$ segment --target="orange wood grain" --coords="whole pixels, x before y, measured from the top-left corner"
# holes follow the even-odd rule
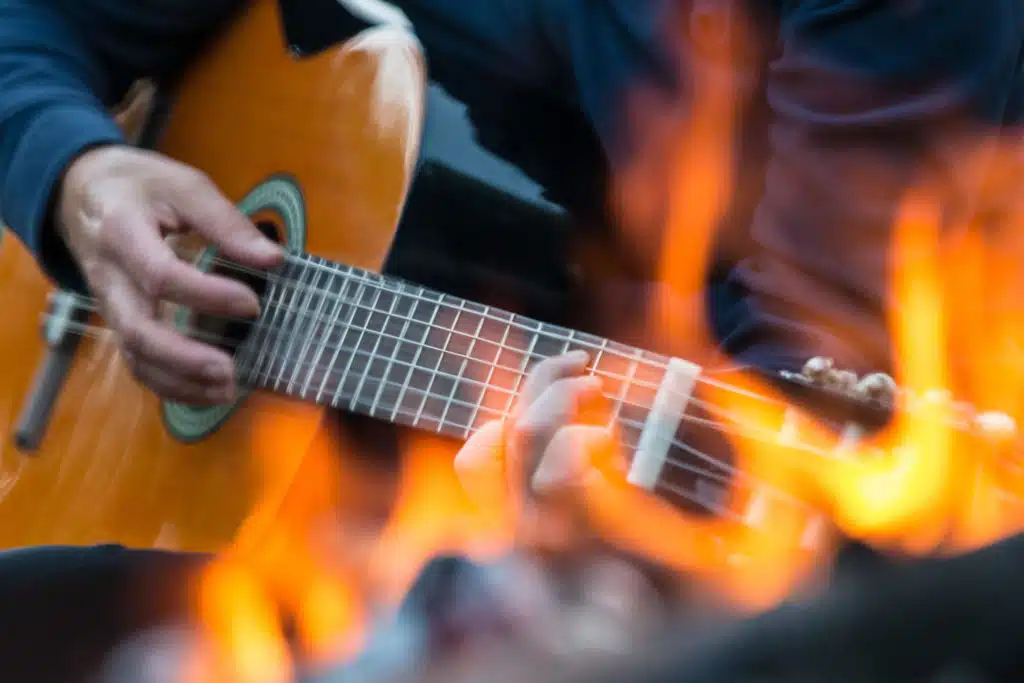
[[[316,410],[256,394],[215,434],[190,446],[179,442],[166,433],[156,398],[136,384],[121,364],[113,338],[86,339],[58,403],[43,446],[32,458],[17,452],[12,441],[13,426],[43,352],[39,320],[51,287],[20,243],[7,234],[0,246],[0,304],[5,324],[0,332],[0,547],[50,543],[118,542],[139,547],[162,546],[193,550],[218,550],[228,543],[253,504],[255,459],[252,437],[254,423],[270,416],[294,433],[295,445],[312,437],[319,417]],[[268,176],[285,171],[298,181],[304,195],[308,220],[307,252],[377,270],[388,253],[409,184],[418,148],[425,87],[424,65],[415,40],[401,28],[377,27],[334,49],[307,60],[294,60],[285,49],[275,1],[259,0],[195,63],[178,94],[158,149],[207,173],[228,196],[237,201]],[[302,458],[301,447],[281,452],[281,471],[289,471],[288,459]]]

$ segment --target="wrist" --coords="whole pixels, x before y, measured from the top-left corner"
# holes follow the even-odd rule
[[[111,153],[115,153],[124,145],[112,142],[102,142],[87,146],[78,152],[67,164],[59,180],[56,192],[53,217],[61,238],[67,241],[66,228],[73,216],[80,212],[89,182],[100,173],[100,169],[108,164],[107,159]]]

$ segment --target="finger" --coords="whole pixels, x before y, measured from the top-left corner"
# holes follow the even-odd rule
[[[502,423],[496,420],[485,424],[470,437],[456,455],[454,461],[454,469],[460,484],[471,500],[479,507],[493,508],[503,512],[507,502],[507,492],[503,446],[504,430]]]
[[[203,273],[193,266],[178,259],[171,248],[160,236],[159,226],[141,205],[125,204],[104,219],[101,241],[102,254],[111,258],[128,272],[132,280],[150,301],[166,300],[189,306],[204,313],[243,317],[255,316],[259,311],[259,301],[255,293],[243,284],[224,277]]]
[[[264,268],[279,265],[285,253],[281,247],[261,233],[251,220],[229,201],[206,176],[194,170],[183,167],[164,191],[163,198],[191,228],[222,250],[227,257],[238,261],[245,265]]]
[[[160,367],[139,360],[128,354],[126,360],[136,380],[162,399],[182,403],[201,406],[230,403],[235,398],[235,390],[232,385],[212,384],[202,379],[191,378],[171,373]]]
[[[153,317],[153,306],[131,284],[121,272],[113,271],[108,280],[103,304],[104,312],[112,328],[119,333],[123,350],[140,366],[151,366],[166,374],[193,383],[226,387],[234,384],[234,364],[230,356],[215,347],[190,339]]]
[[[551,439],[531,480],[531,490],[538,495],[552,494],[585,482],[588,474],[594,471],[596,464],[609,454],[616,451],[613,432],[605,427],[586,425],[572,425],[558,430]]]
[[[512,482],[523,482],[522,477],[532,477],[535,468],[556,431],[570,424],[576,418],[580,404],[600,393],[600,380],[591,376],[560,379],[547,386],[537,399],[525,407],[513,424],[510,436],[510,459],[509,468]]]
[[[582,350],[545,359],[533,367],[523,385],[519,400],[519,406],[528,406],[540,396],[547,387],[560,379],[581,374],[584,370],[589,359],[588,354]]]

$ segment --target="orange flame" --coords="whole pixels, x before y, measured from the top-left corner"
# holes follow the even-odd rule
[[[748,433],[765,437],[734,441],[737,471],[730,496],[742,514],[739,520],[690,517],[630,485],[615,464],[613,435],[593,432],[576,441],[593,467],[574,489],[591,529],[606,539],[704,581],[735,604],[758,610],[790,596],[829,551],[836,531],[913,554],[972,548],[1023,528],[1024,469],[993,445],[965,438],[956,404],[948,398],[953,388],[964,389],[975,404],[1021,418],[1024,346],[1016,220],[995,244],[971,229],[945,237],[940,231],[940,198],[921,188],[905,196],[894,231],[890,318],[897,361],[896,380],[913,397],[888,430],[869,438],[850,429],[840,441],[756,377],[739,375],[729,381],[770,401],[745,401],[740,393],[710,389],[707,398]],[[313,443],[314,419],[266,422],[258,439],[268,486],[262,501],[231,553],[208,572],[202,586],[204,621],[239,681],[285,681],[292,665],[277,615],[283,611],[294,618],[302,650],[322,659],[356,651],[371,603],[395,604],[419,569],[433,554],[449,549],[489,557],[508,549],[518,525],[502,457],[502,429],[485,425],[470,441],[478,479],[466,493],[452,469],[452,451],[444,444],[421,438],[410,444],[387,523],[366,519],[356,503],[338,504],[347,497],[366,503],[361,477]],[[663,114],[647,99],[637,98],[637,114],[651,129],[640,154],[616,180],[615,207],[641,239],[651,239],[650,225],[665,218],[666,232],[659,236],[658,269],[663,294],[652,303],[649,317],[658,338],[681,357],[698,359],[714,353],[701,308],[679,303],[700,300],[719,223],[730,203],[737,113],[743,105],[741,91],[724,68],[696,79],[695,98],[685,115]],[[331,554],[309,529],[346,523],[344,548]],[[988,361],[958,377],[950,348]],[[659,179],[671,183],[667,207],[660,207],[654,189]],[[736,58],[723,46],[722,64]],[[518,358],[499,365],[519,368]],[[794,454],[794,439],[805,447]]]

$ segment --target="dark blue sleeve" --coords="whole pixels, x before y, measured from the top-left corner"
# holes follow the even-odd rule
[[[105,110],[118,101],[137,78],[171,73],[238,2],[234,0],[180,0],[172,5],[154,0],[0,0],[0,217],[39,259],[49,274],[66,286],[80,287],[80,279],[64,247],[48,225],[54,189],[68,163],[88,147],[122,140],[120,132]]]
[[[978,206],[983,176],[978,170],[979,155],[1019,110],[1024,87],[1021,69],[1024,12],[1018,0],[927,0],[880,2],[873,0],[803,0],[782,4],[780,53],[770,65],[764,86],[770,111],[770,150],[763,193],[750,227],[756,250],[737,272],[748,293],[742,305],[719,315],[721,331],[739,353],[757,335],[774,334],[805,348],[810,355],[830,355],[861,371],[889,369],[891,362],[886,316],[890,247],[897,210],[909,190],[923,180],[936,190],[942,216],[952,224],[965,221]]]
[[[466,60],[537,89],[579,108],[594,126],[607,149],[617,148],[628,91],[640,88],[671,89],[677,81],[679,62],[672,45],[665,40],[667,27],[675,24],[689,0],[392,0],[409,17],[428,55],[444,52],[447,57]]]
[[[89,146],[120,141],[122,135],[103,109],[120,99],[135,79],[173,73],[232,11],[244,3],[239,0],[179,0],[173,3],[145,0],[0,0],[0,216],[39,259],[49,274],[66,286],[82,286],[66,250],[48,224],[54,189],[68,163]],[[658,73],[662,77],[668,62],[660,61],[652,50],[660,16],[675,0],[618,0],[555,2],[536,0],[396,0],[395,4],[408,13],[428,52],[439,50],[458,52],[467,59],[480,60],[581,106],[607,140],[611,133],[619,94],[626,85]]]

